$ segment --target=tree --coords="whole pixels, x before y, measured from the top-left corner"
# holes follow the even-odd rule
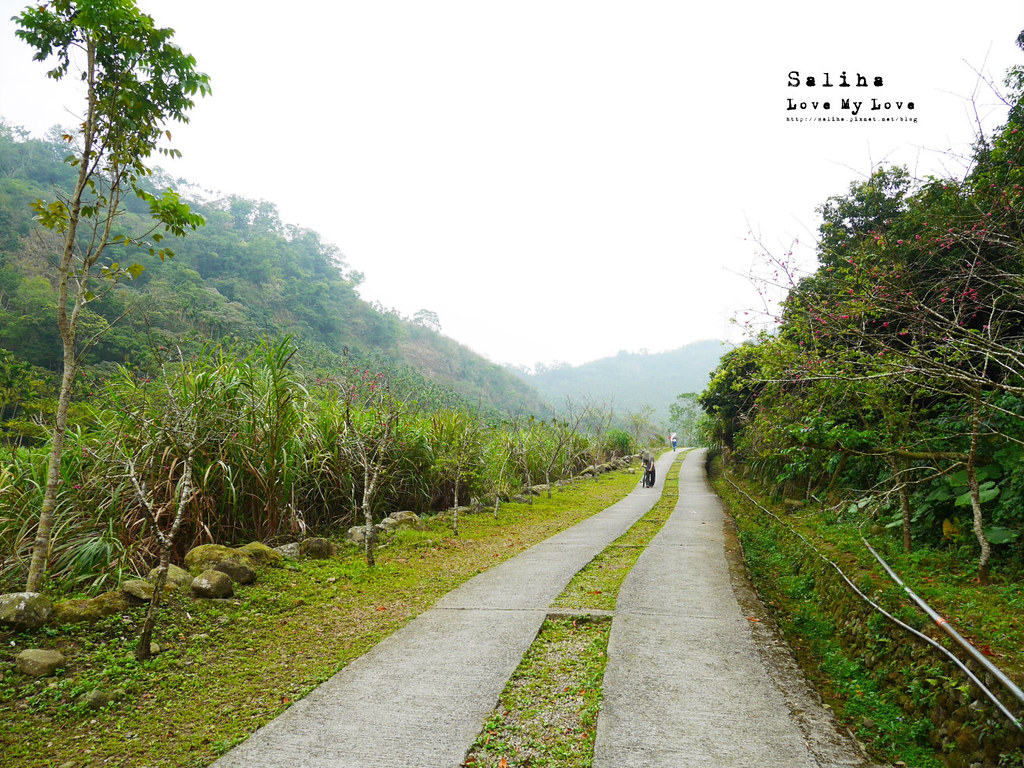
[[[698,425],[700,410],[697,393],[684,393],[677,395],[676,401],[669,405],[670,424],[677,429],[680,446],[691,446],[697,444]]]
[[[376,542],[376,530],[373,519],[373,505],[380,486],[395,462],[400,419],[406,415],[406,405],[392,394],[389,378],[383,373],[372,374],[367,370],[360,374],[357,370],[346,384],[344,430],[338,437],[340,450],[362,471],[362,494],[358,506],[362,512],[365,533],[364,549],[367,565],[375,566],[374,549]]]
[[[481,446],[481,430],[479,421],[466,410],[449,410],[432,414],[430,421],[430,435],[433,469],[436,483],[446,488],[450,484],[452,491],[452,525],[453,535],[458,536],[459,509],[459,490],[462,485],[472,486],[479,473]]]
[[[441,324],[438,316],[435,312],[425,309],[420,309],[413,315],[412,322],[436,333],[441,333]]]
[[[625,420],[628,432],[633,446],[638,449],[642,446],[650,444],[656,437],[657,431],[652,421],[654,413],[654,407],[648,404],[644,404],[636,411],[631,410],[626,413]]]
[[[166,232],[179,237],[204,223],[171,189],[157,196],[141,185],[151,172],[147,162],[163,138],[171,136],[164,126],[170,121],[185,122],[196,96],[210,93],[208,77],[195,69],[196,60],[171,42],[173,29],[157,28],[151,16],[142,13],[132,0],[58,0],[28,8],[15,18],[18,36],[35,49],[34,60],[55,62],[46,75],[55,80],[64,79],[73,63],[80,69],[84,92],[84,108],[78,128],[62,137],[73,149],[67,160],[78,172],[71,196],[58,195],[51,201],[37,200],[32,206],[39,222],[61,245],[53,260],[58,288],[57,323],[61,334],[63,367],[45,489],[27,582],[28,591],[38,591],[44,574],[53,522],[72,387],[83,353],[90,345],[77,337],[85,304],[95,298],[93,282],[105,281],[108,286],[121,279],[136,277],[143,269],[137,264],[125,265],[105,258],[109,246],[139,246],[164,259],[174,252],[159,245]],[[128,235],[119,225],[128,194],[133,194],[149,207],[150,223],[143,233]],[[159,152],[176,157],[178,151],[160,147]]]
[[[153,593],[140,634],[135,656],[141,661],[151,656],[151,640],[168,574],[171,552],[188,510],[198,492],[193,472],[200,440],[198,413],[210,399],[210,390],[220,385],[219,377],[206,370],[204,361],[197,364],[182,364],[179,374],[172,381],[164,370],[164,398],[146,398],[145,382],[139,382],[131,372],[121,367],[119,380],[112,388],[114,403],[124,420],[119,441],[120,459],[130,494],[143,512],[150,529],[158,542],[160,555]]]

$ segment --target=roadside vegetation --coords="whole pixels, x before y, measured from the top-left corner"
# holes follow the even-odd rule
[[[1024,568],[1024,292],[1024,68],[1015,67],[1006,78],[1007,121],[996,132],[976,136],[971,154],[947,165],[964,169],[960,175],[914,179],[905,167],[880,166],[821,204],[815,268],[800,272],[791,251],[777,253],[758,243],[766,272],[761,295],[782,299],[760,319],[748,312],[750,340],[726,354],[698,401],[705,413],[704,439],[721,450],[726,472],[784,520],[884,594],[901,618],[921,624],[921,615],[884,574],[861,540],[865,537],[910,586],[1020,684],[1024,681],[1024,632],[1019,621]],[[977,734],[958,729],[964,718],[946,704],[959,696],[931,685],[936,675],[912,675],[854,655],[840,662],[834,644],[851,632],[840,616],[826,616],[813,576],[791,573],[773,552],[775,534],[748,520],[744,549],[763,590],[774,597],[795,646],[809,648],[809,667],[853,716],[847,723],[889,758],[929,747],[947,765],[970,764],[1005,731],[1006,719],[975,723]],[[893,715],[861,716],[870,693],[865,676],[886,679],[878,691]],[[983,764],[1019,765],[1012,737],[1003,756],[981,755]],[[727,485],[717,489],[739,509],[746,508]],[[903,721],[934,706],[931,722]],[[872,643],[882,637],[869,626]]]
[[[636,486],[637,475],[618,471],[557,488],[551,498],[537,497],[530,503],[503,503],[496,518],[492,510],[462,516],[458,538],[452,535],[450,512],[428,517],[426,531],[401,529],[376,551],[376,566],[368,567],[362,551],[350,544],[343,555],[327,560],[285,561],[285,567],[261,569],[257,583],[240,589],[234,600],[196,601],[179,591],[169,592],[155,639],[165,650],[142,663],[134,658],[135,634],[144,617],[143,607],[93,624],[54,626],[17,634],[1,632],[4,673],[0,681],[0,747],[7,766],[53,765],[204,766],[468,578],[616,502]],[[60,649],[68,659],[67,669],[55,678],[29,678],[14,670],[13,657],[26,646]],[[96,689],[118,692],[114,701],[96,710],[79,697]]]

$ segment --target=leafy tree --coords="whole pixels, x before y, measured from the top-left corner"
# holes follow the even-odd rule
[[[63,349],[63,372],[55,419],[47,480],[27,582],[28,591],[39,590],[45,568],[60,476],[59,470],[74,379],[87,345],[78,337],[85,304],[94,299],[94,284],[97,280],[112,283],[141,273],[139,264],[124,265],[105,257],[110,246],[136,245],[164,258],[174,253],[159,246],[165,232],[180,236],[204,223],[171,189],[158,196],[144,189],[141,182],[151,173],[147,163],[161,140],[170,135],[164,126],[168,121],[187,122],[187,111],[194,106],[194,97],[209,93],[209,78],[195,70],[196,61],[171,42],[173,30],[156,27],[151,16],[141,13],[132,0],[56,0],[47,4],[30,6],[15,18],[18,36],[35,49],[34,60],[53,62],[46,76],[61,81],[74,64],[80,69],[85,101],[79,127],[62,137],[72,149],[67,161],[77,170],[77,180],[69,197],[59,193],[52,201],[37,200],[32,206],[41,225],[52,234],[58,293],[57,318]],[[151,225],[139,235],[122,232],[118,220],[125,210],[125,197],[132,193],[149,208]],[[167,154],[178,154],[174,149],[159,149]]]
[[[669,407],[670,423],[678,433],[679,444],[683,446],[689,446],[697,444],[698,436],[698,425],[700,414],[700,408],[697,393],[681,393]]]

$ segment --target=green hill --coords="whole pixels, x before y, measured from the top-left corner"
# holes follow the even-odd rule
[[[533,374],[520,370],[510,369],[537,390],[546,399],[558,407],[567,397],[578,402],[588,400],[612,404],[619,415],[639,411],[647,404],[654,408],[655,424],[667,423],[670,404],[682,393],[703,391],[720,358],[729,348],[724,342],[707,340],[662,353],[632,353],[623,351],[614,356],[576,366],[562,365],[542,368]]]
[[[232,196],[217,200],[189,204],[206,219],[206,225],[169,245],[177,255],[165,261],[140,250],[110,248],[110,260],[144,265],[145,269],[137,279],[118,285],[88,304],[83,319],[84,337],[97,336],[86,358],[85,379],[104,376],[115,362],[153,371],[158,359],[177,346],[185,350],[210,341],[249,345],[264,337],[293,336],[299,349],[298,361],[308,369],[327,372],[340,366],[346,357],[398,369],[423,397],[446,397],[449,390],[468,403],[488,411],[525,411],[545,418],[551,411],[529,384],[436,331],[427,312],[413,320],[365,302],[357,291],[363,276],[351,269],[338,249],[315,232],[282,222],[273,203]],[[55,249],[35,227],[30,202],[66,194],[75,179],[74,170],[62,161],[66,150],[56,131],[42,141],[0,122],[0,374],[25,364],[33,367],[20,377],[41,386],[60,368],[61,347],[55,319],[56,300],[48,259]],[[127,232],[143,230],[145,205],[132,199],[117,225]],[[12,390],[19,387],[24,400],[27,385],[5,385],[0,375],[0,420],[10,418]],[[157,172],[152,179],[154,191],[171,186],[185,193],[187,182],[171,180]]]

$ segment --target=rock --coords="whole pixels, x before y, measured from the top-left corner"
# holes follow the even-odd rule
[[[365,542],[366,530],[365,526],[353,526],[348,529],[347,538],[350,542],[360,546],[364,545]]]
[[[193,576],[187,571],[173,564],[169,564],[166,580],[166,585],[173,585],[177,587],[188,587],[191,583]],[[152,569],[147,576],[148,581],[155,583],[159,569],[158,567]]]
[[[192,575],[197,575],[203,571],[208,569],[216,562],[222,558],[236,555],[234,549],[225,546],[213,544],[205,544],[193,548],[185,555],[185,567]]]
[[[50,623],[57,624],[67,624],[85,622],[94,622],[105,617],[125,611],[128,607],[128,600],[122,592],[119,590],[105,593],[92,599],[78,599],[58,601],[53,607],[53,612],[50,618]]]
[[[521,494],[517,494],[512,497],[511,500],[513,503],[526,504],[530,503],[530,498],[526,496]]]
[[[532,495],[537,496],[546,495],[550,490],[550,486],[546,484],[539,484],[531,487],[530,492]]]
[[[16,630],[33,629],[44,625],[49,619],[53,611],[53,603],[41,593],[27,592],[0,595],[0,626],[5,626]]]
[[[260,542],[255,541],[236,549],[236,551],[249,557],[252,562],[258,566],[266,565],[273,567],[280,567],[283,563],[283,557],[282,553]]]
[[[322,538],[308,538],[300,542],[299,548],[300,554],[303,558],[314,559],[330,559],[334,554],[333,546],[330,541]]]
[[[128,597],[135,600],[143,602],[147,602],[151,601],[155,590],[154,585],[150,582],[145,580],[137,579],[123,583],[121,588],[122,592]]]
[[[57,668],[64,666],[65,662],[64,656],[59,651],[40,649],[28,649],[18,654],[16,661],[17,667],[23,674],[40,677],[53,675]]]
[[[387,532],[391,532],[395,530],[399,527],[398,521],[390,517],[388,517],[383,519],[380,523],[375,526],[379,530]]]
[[[114,590],[102,594],[94,598],[90,601],[102,617],[122,613],[128,609],[128,603],[122,591],[118,590]]]
[[[95,689],[79,696],[76,701],[81,704],[93,709],[100,709],[114,702],[122,700],[127,696],[123,689],[116,689],[109,691],[103,691],[99,689]]]
[[[393,513],[384,521],[393,521],[394,527],[410,527],[416,530],[424,530],[427,524],[416,513],[406,510]]]
[[[212,564],[211,568],[226,574],[235,582],[242,585],[255,583],[257,576],[256,571],[251,560],[245,555],[239,554],[234,557],[227,557],[217,561]]]
[[[213,544],[197,546],[188,552],[185,558],[185,564],[188,571],[195,574],[212,569],[220,571],[226,574],[235,582],[241,584],[250,584],[256,580],[256,572],[253,562],[248,555],[232,548]]]
[[[204,571],[194,579],[190,587],[192,593],[196,598],[219,599],[232,597],[234,593],[232,580],[228,575],[219,570],[209,569]]]
[[[283,545],[274,548],[274,551],[279,553],[285,559],[299,559],[299,545],[297,542],[294,542]]]
[[[53,606],[53,611],[50,617],[50,622],[58,625],[85,622],[94,622],[100,618],[99,614],[91,608],[91,599],[69,599],[55,602]]]

